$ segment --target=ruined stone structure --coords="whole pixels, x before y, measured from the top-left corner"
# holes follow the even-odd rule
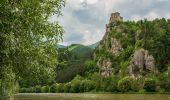
[[[123,17],[121,17],[119,12],[114,12],[116,13],[112,13],[110,17],[109,23],[108,25],[107,23],[106,26],[106,34],[111,31],[110,26],[110,25],[109,24],[111,23],[119,21],[123,21]]]
[[[121,17],[119,12],[114,12],[116,13],[112,13],[110,19],[109,23],[110,22],[111,23],[117,21],[123,21],[123,17]]]

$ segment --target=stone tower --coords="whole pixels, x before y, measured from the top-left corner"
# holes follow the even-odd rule
[[[110,17],[109,24],[106,24],[106,34],[110,32],[111,31],[110,27],[110,23],[119,21],[123,21],[123,17],[121,17],[119,12],[114,12],[116,13],[112,13]]]
[[[119,12],[114,12],[116,13],[112,13],[110,19],[109,23],[110,22],[111,23],[117,21],[123,21],[123,17],[121,17]]]

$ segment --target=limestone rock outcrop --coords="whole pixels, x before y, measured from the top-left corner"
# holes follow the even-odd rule
[[[105,77],[107,77],[111,75],[112,73],[113,68],[112,67],[112,61],[111,63],[110,59],[106,59],[102,60],[100,59],[97,64],[99,66],[100,70],[100,74]]]
[[[111,38],[111,46],[109,51],[113,54],[116,55],[123,50],[122,46],[121,45],[120,41],[119,41],[115,38]]]
[[[99,46],[98,47],[99,50],[105,49],[104,50],[107,52],[113,55],[110,56],[114,56],[120,53],[123,49],[121,44],[119,40],[113,37],[109,37],[111,36],[112,28],[113,26],[111,25],[115,22],[123,21],[123,17],[120,16],[120,13],[117,12],[113,13],[112,13],[108,24],[106,24],[106,31],[104,36]],[[99,66],[101,75],[105,77],[106,77],[110,76],[113,72],[112,63],[110,59],[108,58],[104,58],[106,59],[99,59],[97,63],[98,63],[97,65]],[[96,58],[96,55],[93,56]]]
[[[151,55],[149,55],[148,51],[142,48],[140,49],[139,49],[136,51],[135,52],[128,68],[129,72],[133,77],[137,77],[143,73],[144,72],[149,72],[147,73],[151,72],[154,72],[155,70],[155,60],[153,56]]]

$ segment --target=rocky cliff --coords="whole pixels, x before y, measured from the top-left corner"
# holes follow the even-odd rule
[[[134,53],[130,63],[128,67],[130,75],[132,75],[134,77],[140,77],[140,75],[144,75],[150,72],[156,73],[155,62],[155,60],[153,56],[151,54],[150,56],[148,50],[146,50],[142,48],[139,49],[134,52],[136,53]]]
[[[99,68],[100,68],[100,72],[102,76],[107,77],[113,75],[120,75],[125,76],[129,75],[135,78],[142,76],[152,75],[157,73],[162,70],[166,69],[166,63],[169,61],[167,57],[169,57],[169,51],[166,50],[170,47],[169,45],[163,44],[164,41],[160,39],[159,35],[163,33],[160,32],[166,32],[165,30],[159,31],[162,29],[158,30],[158,26],[159,20],[154,20],[153,22],[145,20],[145,21],[134,22],[132,21],[125,21],[119,20],[120,18],[120,14],[115,15],[118,16],[116,17],[112,17],[114,16],[112,13],[110,20],[110,21],[106,26],[106,31],[104,37],[95,51],[94,56],[95,61],[96,61]],[[167,49],[160,48],[158,47],[162,45],[166,45]],[[159,54],[161,53],[159,49],[163,50],[164,55]],[[163,57],[162,55],[165,57],[167,62],[164,62]],[[165,37],[166,40],[168,40],[168,37]],[[117,19],[113,19],[115,18],[119,18]],[[163,26],[159,26],[159,28],[161,27]],[[166,23],[165,26],[167,25]]]

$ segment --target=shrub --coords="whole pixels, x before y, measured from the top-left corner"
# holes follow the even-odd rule
[[[116,92],[117,91],[118,77],[116,77],[112,76],[110,81],[108,85],[106,87],[106,91],[109,92]]]
[[[20,91],[22,93],[35,93],[36,92],[36,88],[35,87],[32,87],[28,88],[21,88]]]
[[[133,80],[132,85],[132,89],[135,93],[136,92],[142,91],[144,82],[145,81],[144,77],[141,77],[136,80]]]
[[[65,85],[64,83],[64,91],[65,93],[69,93],[70,92],[71,84],[70,83],[66,83]]]
[[[63,93],[64,91],[63,86],[64,88],[64,84],[59,83],[59,84],[56,85],[56,92],[59,93]]]
[[[123,78],[118,81],[118,87],[119,91],[123,92],[123,93],[128,91],[131,90],[132,85],[132,81],[134,81],[129,77],[125,77]]]
[[[71,85],[70,92],[75,93],[81,92],[80,91],[80,87],[81,81],[79,80],[73,80],[71,83]]]
[[[156,80],[154,79],[146,79],[144,83],[144,89],[148,92],[155,92],[156,90]]]
[[[54,84],[50,87],[50,93],[56,93],[57,91],[57,86],[58,85]]]
[[[41,86],[35,86],[35,92],[37,93],[41,93]]]
[[[113,92],[117,91],[117,87],[118,77],[112,76],[111,77],[103,78],[101,83],[100,84],[100,91],[102,91],[105,92],[103,91],[108,92]]]
[[[98,72],[99,70],[99,68],[97,67],[95,62],[91,60],[89,60],[85,62],[85,75],[89,75],[91,73]]]
[[[166,91],[170,91],[170,75],[169,77],[168,73],[164,73],[160,75],[159,78],[159,84],[160,88],[164,89]]]
[[[45,86],[41,87],[41,92],[44,93],[49,93],[50,91],[50,87],[48,86]]]
[[[80,85],[80,92],[88,92],[94,89],[95,89],[95,83],[93,81],[89,80],[83,80]]]
[[[19,93],[26,93],[26,88],[21,88],[19,91]]]

